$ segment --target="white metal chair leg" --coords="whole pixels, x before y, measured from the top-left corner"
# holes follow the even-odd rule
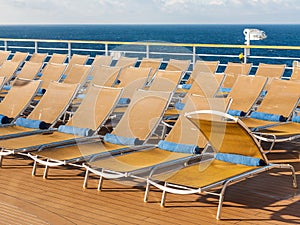
[[[37,161],[34,161],[33,167],[32,170],[32,176],[35,176],[36,175],[37,165]]]
[[[162,207],[166,206],[165,205],[166,197],[167,193],[164,189],[163,191],[160,205]],[[166,187],[167,186],[167,182],[165,182],[164,186]]]
[[[100,176],[98,184],[98,186],[97,190],[100,191],[102,190],[103,180],[103,176]]]
[[[45,168],[43,176],[43,179],[47,179],[48,173],[49,168],[47,164],[45,167]],[[48,159],[47,162],[49,161]]]
[[[84,179],[83,187],[85,190],[88,186],[89,171],[88,168],[87,170],[86,168],[85,178]]]
[[[144,202],[147,202],[148,200],[148,196],[150,189],[150,184],[147,180],[147,183],[144,196]]]

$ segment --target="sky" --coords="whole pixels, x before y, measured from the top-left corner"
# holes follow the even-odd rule
[[[287,24],[295,24],[300,22],[300,0],[0,0],[0,6],[1,10],[0,17],[0,24]]]

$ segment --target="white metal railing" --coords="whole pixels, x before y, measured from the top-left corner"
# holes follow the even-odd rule
[[[246,49],[256,49],[267,55],[245,55],[244,61],[250,61],[251,59],[257,62],[260,60],[268,60],[284,62],[287,64],[287,70],[292,70],[292,60],[300,60],[300,51],[299,53],[299,57],[281,56],[270,56],[267,50],[275,50],[282,51],[287,50],[299,52],[300,46],[274,46],[252,45],[209,44],[170,43],[154,42],[123,42],[101,41],[68,40],[31,39],[14,39],[0,38],[0,49],[6,50],[19,51],[19,50],[33,52],[57,52],[62,51],[67,53],[69,57],[76,52],[91,54],[98,54],[109,55],[115,51],[124,53],[125,55],[132,54],[137,55],[139,58],[144,57],[153,57],[158,56],[170,58],[187,58],[191,59],[192,68],[197,59],[205,57],[215,58],[217,60],[224,61],[219,65],[224,67],[228,61],[238,61],[238,55]],[[221,48],[233,52],[229,54],[222,54]],[[257,67],[257,63],[253,63],[253,68]]]

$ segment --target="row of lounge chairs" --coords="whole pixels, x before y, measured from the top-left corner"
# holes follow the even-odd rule
[[[117,79],[121,81],[117,88],[99,86],[91,81],[79,106],[66,124],[54,129],[54,125],[67,109],[82,86],[82,82],[74,84],[51,82],[46,92],[27,118],[35,121],[39,120],[44,121],[47,129],[41,129],[41,123],[34,127],[21,128],[22,120],[12,125],[4,125],[0,129],[2,133],[0,139],[2,162],[3,156],[18,154],[24,155],[34,160],[33,174],[36,174],[37,164],[45,165],[44,177],[48,177],[48,171],[50,166],[72,165],[86,169],[86,176],[83,184],[86,188],[90,172],[100,175],[99,190],[102,186],[103,179],[130,178],[146,183],[145,201],[147,201],[150,184],[163,190],[162,206],[165,202],[166,192],[185,194],[211,192],[217,187],[222,187],[221,192],[217,194],[220,198],[217,218],[220,219],[222,203],[226,188],[230,183],[243,180],[248,177],[275,168],[290,169],[293,174],[293,186],[296,187],[296,178],[293,168],[288,165],[269,164],[268,160],[253,133],[241,120],[226,114],[235,100],[234,91],[244,83],[249,85],[249,81],[259,80],[259,91],[254,102],[258,100],[268,80],[257,77],[238,76],[235,85],[226,98],[215,98],[226,75],[219,81],[213,76],[203,72],[196,75],[191,83],[192,87],[185,98],[183,110],[178,111],[180,115],[164,140],[160,140],[157,144],[151,144],[150,139],[156,131],[174,96],[175,91],[183,75],[184,71],[176,69],[165,72],[158,71],[153,79],[149,79],[152,71],[146,67],[141,70],[134,67],[128,67],[121,70],[129,75],[135,72],[146,71],[144,78],[134,77],[129,83],[139,82],[145,90],[138,90],[131,93],[124,93],[128,85],[122,82],[120,72],[111,71],[114,77],[118,73],[116,80],[108,75],[104,80],[115,86]],[[130,97],[130,102],[121,119],[114,128],[113,132],[98,136],[98,131],[105,126],[120,100],[125,97]],[[268,87],[268,92],[256,110],[262,110],[275,93],[273,86],[279,82],[284,82],[288,85],[296,83],[295,88],[286,88],[288,92],[287,96],[293,95],[298,86],[298,82],[273,80]],[[207,84],[209,78],[216,88],[211,97],[208,93],[204,88]],[[23,88],[27,85],[13,85],[4,98],[3,102],[18,86]],[[40,85],[40,81],[31,81],[26,83],[36,83],[32,96],[36,93]],[[63,93],[67,92],[67,86],[72,86],[72,90],[62,102]],[[167,88],[174,77],[175,88]],[[54,117],[51,121],[47,121],[47,112]],[[58,91],[54,90],[56,86],[62,89]],[[273,125],[264,128],[275,129]],[[284,97],[277,102],[284,101]],[[59,108],[58,112],[53,111]]]

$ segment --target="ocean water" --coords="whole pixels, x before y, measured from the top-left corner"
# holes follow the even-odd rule
[[[4,25],[0,26],[0,38],[57,39],[76,40],[126,41],[132,42],[143,41],[153,41],[179,43],[198,43],[221,44],[244,44],[244,39],[243,30],[246,28],[257,28],[265,31],[267,35],[267,39],[260,41],[254,41],[250,44],[259,45],[283,45],[296,46],[300,45],[300,25]],[[276,56],[293,57],[300,58],[300,51],[284,50],[256,50],[251,50],[252,55]],[[228,49],[208,49],[208,53],[221,54],[238,54],[243,51],[239,49],[232,50]],[[279,60],[275,61],[271,59],[267,59],[266,63],[285,63],[290,66],[293,60]],[[250,59],[250,62],[256,64],[260,61],[256,59]],[[215,60],[212,58],[206,58],[203,60]],[[231,61],[238,61],[238,59],[231,59]]]

